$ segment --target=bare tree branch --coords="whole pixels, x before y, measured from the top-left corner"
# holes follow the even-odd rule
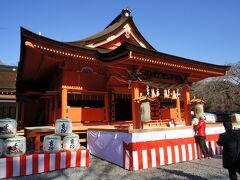
[[[239,92],[240,86],[240,62],[236,63],[238,64],[233,64],[228,72],[226,76],[219,77],[215,78],[209,78],[206,80],[201,81],[193,84],[192,89],[192,91],[191,95],[194,96],[201,98],[202,97],[207,99],[208,100],[204,108],[208,111],[222,112],[231,111],[240,111],[240,90]]]

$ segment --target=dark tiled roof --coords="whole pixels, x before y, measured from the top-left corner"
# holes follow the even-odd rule
[[[16,89],[16,80],[17,68],[16,66],[0,65],[0,91],[11,91]]]

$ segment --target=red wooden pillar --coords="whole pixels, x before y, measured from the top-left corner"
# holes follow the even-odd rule
[[[61,116],[62,118],[66,118],[67,116],[67,89],[63,87],[62,90],[62,99],[61,106],[62,104],[61,109],[62,107],[61,112]]]
[[[104,100],[105,108],[105,120],[103,120],[109,123],[110,121],[110,116],[109,107],[110,109],[109,104],[109,93],[107,93],[109,92],[105,93],[104,98],[105,96]]]
[[[180,98],[178,95],[176,101],[177,113],[177,117],[180,121],[181,119],[181,109],[180,102]]]
[[[184,108],[185,120],[185,124],[187,125],[191,125],[191,121],[190,106],[190,88],[188,86],[184,86],[183,90],[184,100]]]
[[[135,101],[134,99],[138,98],[139,96],[139,84],[138,82],[134,82],[131,84],[132,94],[132,115],[133,125],[133,129],[141,129],[140,114],[140,104]]]

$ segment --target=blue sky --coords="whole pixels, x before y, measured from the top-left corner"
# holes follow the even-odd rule
[[[45,36],[60,41],[73,41],[82,39],[94,34],[102,30],[120,13],[122,9],[128,7],[131,11],[136,25],[142,34],[154,48],[161,52],[209,63],[223,65],[240,61],[240,0],[149,0],[141,1],[133,0],[129,1],[119,0],[90,0],[86,1],[74,0],[42,0],[38,1],[32,0],[0,0],[0,60],[9,65],[17,65],[20,54],[20,26],[36,33],[40,32]]]

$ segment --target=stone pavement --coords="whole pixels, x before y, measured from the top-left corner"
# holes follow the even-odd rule
[[[73,180],[82,179],[86,180],[113,179],[135,179],[139,180],[148,179],[152,180],[156,179],[178,179],[207,180],[207,179],[216,180],[228,180],[228,171],[222,168],[222,161],[221,156],[217,156],[209,160],[194,160],[187,162],[180,163],[153,168],[144,170],[136,171],[127,171],[120,167],[97,158],[93,156],[91,156],[89,168],[71,168],[39,174],[22,177],[11,178],[9,179],[26,180],[46,180],[50,179],[59,180],[65,180],[69,179]]]

